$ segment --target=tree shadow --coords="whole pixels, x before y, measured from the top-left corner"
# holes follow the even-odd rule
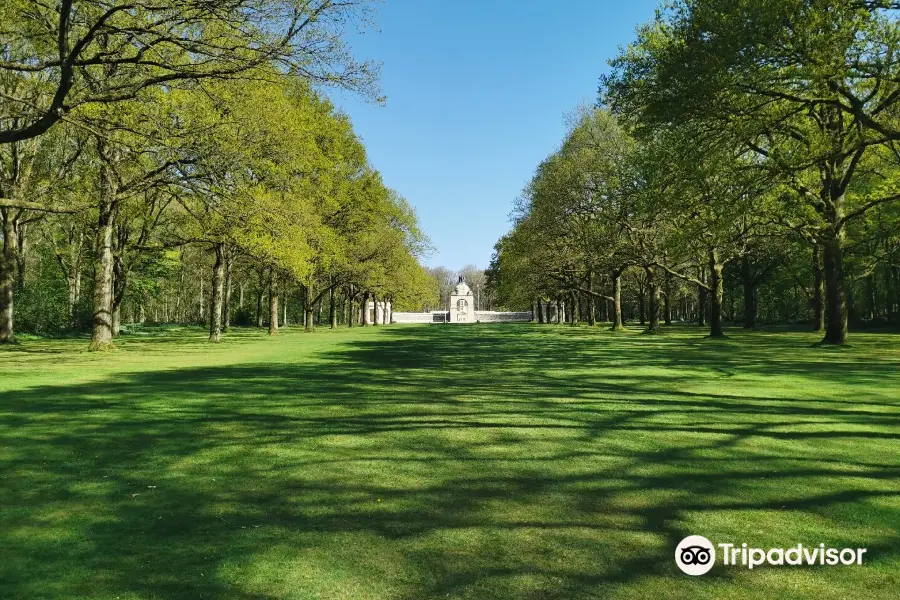
[[[621,594],[712,595],[724,584],[740,585],[748,598],[788,594],[799,569],[777,573],[760,589],[740,572],[717,567],[707,578],[684,578],[672,562],[675,545],[688,534],[773,546],[825,542],[871,549],[872,566],[817,573],[808,588],[820,593],[866,587],[872,597],[890,597],[887,583],[900,561],[896,519],[900,505],[900,438],[896,394],[879,395],[871,386],[873,377],[896,390],[900,380],[894,364],[867,356],[801,354],[802,341],[751,335],[710,347],[699,341],[512,325],[469,327],[390,327],[319,353],[310,361],[122,373],[90,383],[0,391],[0,425],[6,445],[0,457],[6,478],[0,489],[0,596],[15,598],[91,597],[268,599],[289,597],[480,598],[577,598]],[[841,386],[848,396],[773,391],[777,377]],[[744,390],[724,385],[696,389],[698,382],[769,377],[774,384]]]

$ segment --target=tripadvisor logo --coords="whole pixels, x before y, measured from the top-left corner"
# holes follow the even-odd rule
[[[746,544],[720,543],[715,545],[703,536],[692,535],[683,539],[675,549],[675,563],[685,573],[693,576],[702,575],[710,571],[716,562],[716,546],[721,550],[722,564],[726,566],[738,566],[750,569],[766,564],[776,566],[822,565],[826,566],[862,564],[863,555],[867,552],[867,548],[826,548],[824,544],[808,547],[801,544],[788,548],[774,548],[766,549],[750,547]]]
[[[675,561],[679,568],[685,573],[689,575],[702,575],[708,572],[712,568],[715,563],[716,552],[714,546],[707,538],[697,535],[692,535],[683,539],[678,545],[675,552]]]

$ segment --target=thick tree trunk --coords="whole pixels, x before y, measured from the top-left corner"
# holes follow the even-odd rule
[[[544,324],[543,305],[542,300],[539,296],[536,301],[537,321],[540,324]]]
[[[278,286],[277,277],[273,270],[269,278],[269,324],[268,335],[273,336],[278,334]]]
[[[113,330],[113,271],[114,267],[113,244],[113,225],[116,206],[116,190],[113,178],[107,166],[101,165],[98,223],[95,245],[95,275],[93,301],[92,334],[89,350],[95,351],[108,349],[112,346]]]
[[[364,292],[361,302],[361,316],[362,326],[366,326],[369,325],[368,301],[370,296],[369,292]]]
[[[724,292],[723,287],[723,266],[720,261],[717,249],[711,249],[709,256],[711,309],[710,314],[710,338],[724,337],[724,327],[722,311],[723,307]]]
[[[224,249],[222,244],[215,244],[214,248],[215,254],[215,262],[213,267],[211,293],[212,294],[210,312],[211,317],[210,322],[210,330],[209,341],[216,343],[221,341],[223,314],[223,295],[225,263],[223,254]]]
[[[14,290],[17,265],[16,254],[18,247],[16,236],[16,227],[10,209],[0,209],[0,220],[2,220],[3,242],[2,255],[0,255],[0,344],[12,343],[14,339]]]
[[[821,342],[825,344],[842,345],[846,343],[848,327],[848,312],[843,267],[843,232],[839,231],[826,237],[823,243],[823,262],[824,268],[826,321],[825,336]]]
[[[754,280],[749,259],[745,254],[741,261],[741,271],[743,287],[744,305],[744,323],[743,327],[746,329],[754,329],[756,325],[756,293]]]
[[[648,292],[648,302],[649,324],[645,332],[653,334],[661,332],[660,321],[660,288],[657,281],[656,274],[653,267],[649,267],[645,269]]]
[[[314,331],[314,306],[308,305],[304,310],[304,331],[308,333]]]
[[[619,331],[624,329],[622,314],[621,291],[622,291],[621,274],[621,270],[616,270],[612,272],[613,286],[613,320],[611,329],[614,331]]]

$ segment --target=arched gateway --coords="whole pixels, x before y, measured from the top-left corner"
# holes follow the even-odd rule
[[[448,323],[527,322],[532,320],[532,312],[505,312],[476,310],[474,294],[460,276],[458,283],[450,293],[448,300],[447,310],[418,313],[404,312],[391,312],[390,317],[392,323]]]

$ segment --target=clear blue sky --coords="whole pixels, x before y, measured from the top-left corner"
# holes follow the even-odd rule
[[[347,95],[333,94],[334,102],[351,116],[356,130],[366,145],[370,162],[381,172],[386,185],[397,190],[415,206],[422,225],[437,249],[426,264],[457,268],[469,263],[487,268],[495,241],[510,229],[509,215],[514,201],[540,161],[556,149],[565,131],[564,115],[583,102],[595,102],[599,76],[608,69],[606,61],[633,38],[636,25],[652,17],[657,0],[577,0],[561,3],[531,0],[386,0],[375,17],[380,30],[348,39],[356,56],[383,62],[381,85],[387,100],[386,106],[369,105]]]

